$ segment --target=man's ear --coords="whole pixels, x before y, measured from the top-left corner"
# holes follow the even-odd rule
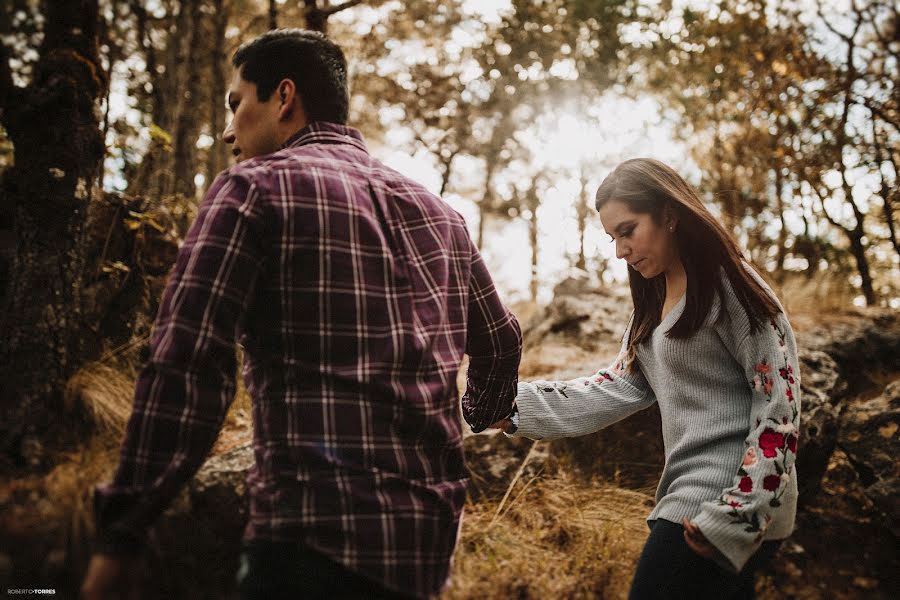
[[[286,120],[291,118],[297,107],[295,106],[299,99],[294,81],[286,78],[279,83],[276,89],[280,101],[279,110],[279,117]]]

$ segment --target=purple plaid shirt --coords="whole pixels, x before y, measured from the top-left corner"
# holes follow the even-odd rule
[[[164,294],[152,336],[150,357],[138,380],[133,408],[113,483],[96,489],[98,548],[111,554],[133,552],[141,546],[148,527],[201,465],[213,445],[235,391],[235,341],[244,347],[243,375],[253,403],[255,466],[248,477],[250,511],[246,540],[297,541],[394,590],[422,597],[439,592],[447,578],[467,486],[456,378],[464,352],[471,356],[462,414],[476,432],[509,414],[515,394],[521,341],[518,323],[502,303],[461,216],[423,187],[371,158],[357,130],[320,121],[301,130],[278,152],[238,164],[216,178],[181,249]]]

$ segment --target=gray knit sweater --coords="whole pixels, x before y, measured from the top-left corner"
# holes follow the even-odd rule
[[[622,352],[612,366],[592,376],[564,382],[539,381],[517,385],[518,427],[516,434],[534,439],[577,436],[595,432],[657,402],[661,413],[666,462],[656,494],[656,505],[648,520],[662,518],[679,524],[684,516],[693,521],[736,571],[741,569],[763,540],[786,538],[793,530],[797,498],[797,477],[795,463],[800,410],[800,382],[794,337],[784,312],[752,333],[748,318],[723,271],[724,301],[717,297],[703,327],[689,339],[669,339],[665,334],[684,311],[684,297],[663,320],[650,338],[636,349],[639,370],[629,371],[623,363],[627,339],[623,340]],[[727,314],[717,318],[723,307]]]

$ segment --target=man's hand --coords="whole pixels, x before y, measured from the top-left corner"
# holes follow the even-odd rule
[[[140,562],[138,558],[110,556],[99,554],[94,554],[91,559],[81,590],[81,600],[137,600],[137,573]]]
[[[720,557],[720,553],[718,549],[710,543],[699,528],[685,517],[682,522],[684,529],[684,537],[687,544],[695,553],[703,557],[711,560],[715,560]]]

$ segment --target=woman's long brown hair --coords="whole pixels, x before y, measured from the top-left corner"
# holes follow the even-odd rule
[[[724,300],[720,274],[722,268],[751,323],[751,331],[757,331],[762,322],[781,312],[777,303],[743,265],[743,256],[736,242],[702,203],[694,189],[670,167],[654,159],[638,158],[623,162],[602,182],[596,194],[597,211],[609,201],[622,201],[632,212],[650,214],[656,224],[661,224],[667,209],[677,220],[675,238],[687,278],[687,286],[684,309],[678,320],[665,334],[671,338],[688,338],[700,329],[712,309],[715,292]],[[661,274],[649,279],[644,278],[629,265],[628,272],[635,313],[628,335],[627,362],[632,367],[637,363],[634,359],[637,345],[648,339],[659,323],[665,296],[665,275]]]

